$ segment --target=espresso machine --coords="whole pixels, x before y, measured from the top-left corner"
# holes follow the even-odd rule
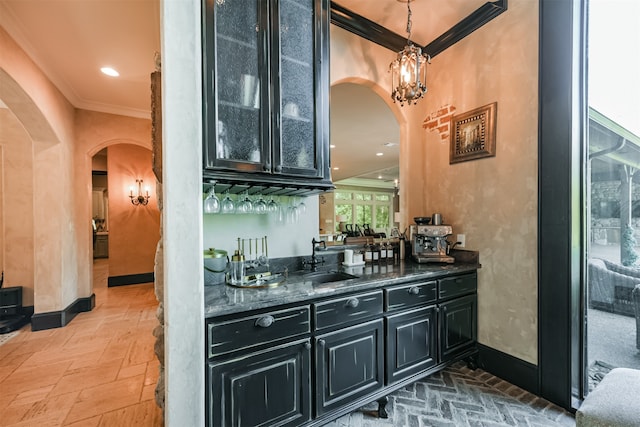
[[[450,245],[446,238],[452,234],[452,227],[449,225],[412,225],[412,256],[415,261],[419,263],[454,263],[454,258],[448,255]]]

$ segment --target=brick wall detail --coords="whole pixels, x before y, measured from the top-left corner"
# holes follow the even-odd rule
[[[448,142],[450,137],[450,121],[456,110],[454,106],[450,105],[446,105],[439,108],[437,111],[430,114],[424,119],[422,124],[423,128],[429,131],[434,131],[438,132],[441,138],[441,142]]]

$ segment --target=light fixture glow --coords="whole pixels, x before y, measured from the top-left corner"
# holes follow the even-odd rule
[[[339,167],[333,167],[333,170],[339,170]]]
[[[378,175],[378,179],[382,179],[382,175]]]
[[[377,152],[376,155],[377,156],[382,156],[385,154],[381,152]]]
[[[410,2],[414,0],[406,0],[408,13],[407,22],[407,44],[402,51],[398,52],[397,57],[390,65],[390,71],[392,75],[392,91],[391,96],[394,102],[399,101],[402,107],[406,101],[410,105],[415,103],[427,93],[426,78],[426,63],[430,63],[430,55],[422,53],[422,49],[414,45],[410,40],[411,34],[411,13]]]
[[[119,72],[114,69],[110,67],[103,67],[100,69],[103,74],[113,77],[117,77],[119,76]]]
[[[145,186],[145,195],[142,194],[142,187],[143,179],[136,179],[137,187],[138,185],[137,195],[134,195],[134,186],[130,186],[129,189],[130,190],[129,195],[131,202],[134,206],[142,205],[145,206],[148,204],[150,196],[149,194],[150,188],[149,186]]]
[[[336,147],[335,144],[330,144],[330,148],[335,148]]]

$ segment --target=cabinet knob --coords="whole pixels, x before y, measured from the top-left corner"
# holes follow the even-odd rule
[[[319,339],[317,342],[320,347],[323,348],[324,348],[325,344],[325,340],[323,339]]]
[[[412,295],[418,295],[420,292],[419,288],[415,286],[408,288],[408,293]]]
[[[347,307],[356,308],[359,304],[359,300],[356,298],[351,298],[347,300],[346,305]]]
[[[309,349],[311,348],[311,344],[309,342],[305,342],[303,345],[303,346],[305,349]]]
[[[274,170],[279,173],[282,172],[282,165],[279,165],[275,166]]]
[[[271,163],[269,162],[265,162],[267,163],[264,163],[263,167],[263,171],[267,172],[271,170]]]
[[[266,328],[270,326],[274,323],[274,319],[273,316],[269,315],[268,316],[264,316],[257,319],[255,323],[255,326]]]

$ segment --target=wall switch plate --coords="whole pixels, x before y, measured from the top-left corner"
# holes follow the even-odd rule
[[[458,243],[457,247],[465,247],[466,239],[466,238],[465,234],[457,234],[457,240],[456,240]]]

